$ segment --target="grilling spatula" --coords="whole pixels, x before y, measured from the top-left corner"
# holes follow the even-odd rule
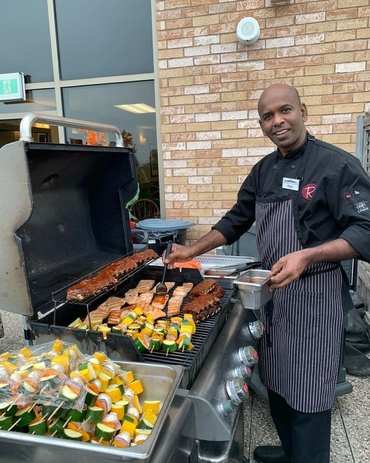
[[[164,263],[164,267],[163,272],[162,279],[161,283],[158,284],[156,288],[156,295],[163,295],[167,294],[167,288],[164,282],[165,280],[166,273],[167,269],[167,265],[168,264]],[[167,244],[167,246],[165,256],[166,257],[171,253],[172,247],[172,241],[168,241]]]

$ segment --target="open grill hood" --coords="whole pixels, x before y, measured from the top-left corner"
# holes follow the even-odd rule
[[[2,194],[0,205],[0,253],[1,257],[0,296],[0,309],[32,317],[36,310],[47,311],[50,307],[52,293],[91,272],[118,258],[133,252],[132,240],[126,203],[135,196],[138,187],[133,151],[124,148],[36,143],[21,140],[0,148],[0,190]]]

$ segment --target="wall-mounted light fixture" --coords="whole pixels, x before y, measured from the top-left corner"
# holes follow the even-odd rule
[[[140,145],[146,145],[146,137],[145,137],[142,135],[140,135],[139,138]]]
[[[239,22],[237,28],[236,35],[237,33],[237,38],[240,43],[244,45],[250,45],[255,43],[258,39],[260,35],[260,28],[257,20],[251,17],[246,17]]]

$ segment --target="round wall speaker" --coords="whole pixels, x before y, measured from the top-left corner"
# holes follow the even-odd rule
[[[244,45],[248,45],[253,44],[257,41],[260,35],[260,28],[258,22],[254,18],[250,17],[246,17],[239,22],[237,28],[237,38],[240,43]]]

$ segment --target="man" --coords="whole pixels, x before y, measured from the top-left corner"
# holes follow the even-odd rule
[[[270,269],[273,300],[261,309],[261,317],[267,329],[259,347],[259,375],[268,392],[271,413],[283,447],[257,447],[254,456],[257,463],[329,463],[331,416],[340,357],[343,314],[352,306],[345,274],[340,265],[341,260],[357,258],[370,262],[370,179],[355,157],[332,145],[317,140],[307,132],[305,126],[308,116],[306,104],[302,103],[296,89],[284,84],[275,84],[263,91],[257,104],[262,132],[277,146],[277,150],[268,155],[255,165],[241,187],[236,204],[204,237],[189,247],[174,244],[170,255],[165,260],[171,266],[177,261],[185,261],[224,244],[232,244],[256,222],[256,240],[263,268]]]

